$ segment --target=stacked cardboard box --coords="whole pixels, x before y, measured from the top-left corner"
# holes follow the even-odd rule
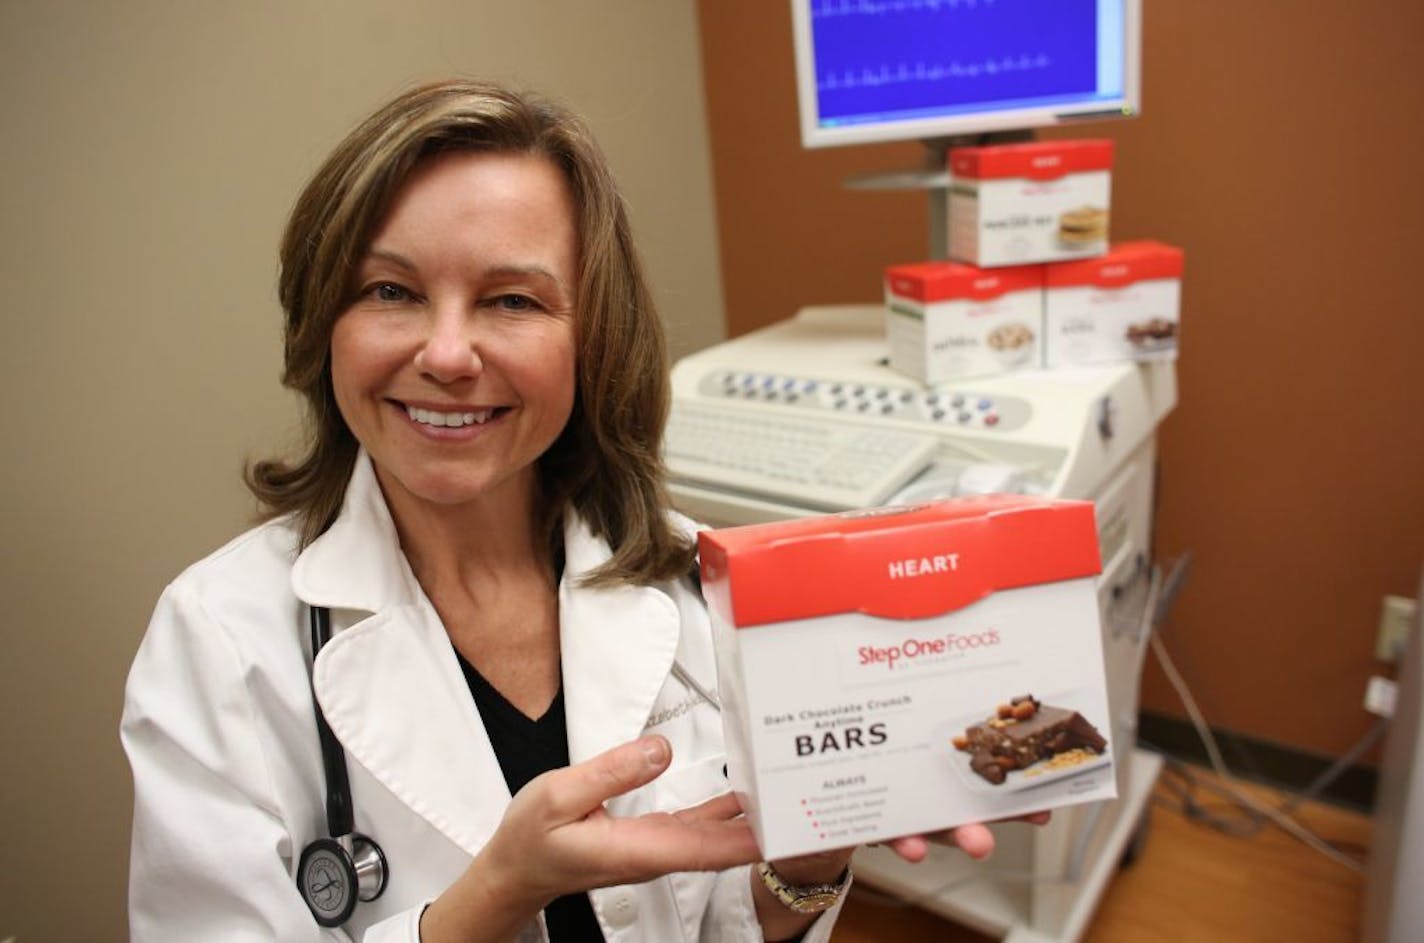
[[[949,151],[951,183],[948,196],[950,260],[891,266],[884,275],[891,366],[927,383],[1072,363],[1175,359],[1180,317],[1181,250],[1151,240],[1112,244],[1109,237],[1113,143],[1107,140],[1077,140],[962,148]]]

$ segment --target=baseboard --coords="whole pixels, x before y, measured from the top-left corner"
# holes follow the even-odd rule
[[[1306,788],[1334,762],[1333,758],[1320,756],[1216,727],[1211,727],[1230,772],[1243,779],[1263,783],[1288,792],[1297,792]],[[1196,729],[1188,720],[1144,710],[1139,716],[1138,739],[1141,746],[1190,763],[1209,765],[1209,755]],[[1321,800],[1367,813],[1373,810],[1378,774],[1373,767],[1355,765],[1347,768],[1319,794]]]

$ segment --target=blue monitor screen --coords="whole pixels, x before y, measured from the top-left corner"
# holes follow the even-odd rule
[[[815,119],[805,133],[822,138],[812,143],[836,143],[837,133],[846,132],[856,140],[927,136],[942,122],[948,132],[1045,125],[1064,115],[1123,110],[1134,104],[1128,88],[1128,0],[798,0],[798,51],[803,111],[811,104]]]

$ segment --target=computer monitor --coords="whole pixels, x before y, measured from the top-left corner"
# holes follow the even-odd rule
[[[913,139],[931,141],[1043,127],[1069,121],[1133,116],[1139,109],[1141,0],[791,0],[802,139],[807,148]]]

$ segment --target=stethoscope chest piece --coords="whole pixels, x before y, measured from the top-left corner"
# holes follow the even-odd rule
[[[296,877],[297,886],[318,923],[326,927],[338,927],[349,919],[358,900],[369,902],[380,896],[385,886],[387,870],[384,855],[376,844],[358,834],[349,835],[350,850],[342,839],[328,838],[317,839],[306,846],[299,860]]]

